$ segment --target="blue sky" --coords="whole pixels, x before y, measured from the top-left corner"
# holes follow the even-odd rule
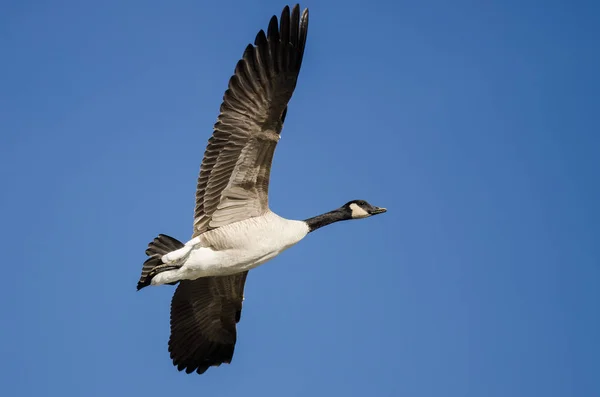
[[[417,2],[311,1],[308,43],[302,70],[274,162],[270,193],[272,209],[285,217],[304,219],[359,197],[389,210],[384,216],[329,226],[250,274],[233,364],[210,370],[203,377],[176,372],[167,354],[171,286],[135,291],[147,242],[160,232],[186,240],[191,234],[196,174],[228,80],[244,48],[285,4],[278,1],[70,1],[3,1],[0,10],[0,164],[3,265],[0,383],[10,396],[202,395],[289,396],[326,395],[365,396],[600,396],[600,324],[599,95],[599,6],[590,1],[421,1]]]

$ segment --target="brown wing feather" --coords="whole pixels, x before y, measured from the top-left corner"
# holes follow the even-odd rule
[[[279,30],[277,16],[272,17],[266,34],[262,30],[257,34],[254,45],[248,45],[231,78],[223,99],[213,134],[208,143],[198,177],[194,221],[194,235],[243,219],[263,214],[268,208],[268,189],[271,161],[282,127],[282,117],[295,88],[302,61],[308,26],[308,10],[304,10],[301,17],[299,6],[295,5],[290,15],[289,7],[284,8],[280,19]]]
[[[266,36],[262,30],[256,37],[255,46],[249,45],[237,65],[224,96],[220,114],[205,152],[197,184],[194,237],[208,230],[242,219],[258,215],[267,209],[268,187],[272,158],[287,110],[287,105],[295,87],[303,56],[308,25],[308,9],[301,15],[297,4],[291,12],[287,6],[283,10],[278,31],[276,17],[271,18]],[[209,367],[231,362],[236,340],[236,324],[240,321],[246,272],[230,276],[212,277],[181,281],[174,295],[171,306],[171,333],[169,349],[174,365],[187,372],[204,373]]]

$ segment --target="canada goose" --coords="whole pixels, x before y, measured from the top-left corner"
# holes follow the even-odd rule
[[[204,373],[209,367],[231,362],[236,341],[236,324],[240,319],[245,281],[248,271],[266,262],[297,243],[312,231],[337,221],[364,218],[385,212],[385,208],[375,207],[362,200],[353,200],[334,210],[302,221],[285,219],[270,211],[268,203],[268,185],[273,154],[280,137],[289,101],[295,88],[302,61],[308,29],[308,9],[302,12],[297,4],[291,12],[287,5],[283,10],[279,23],[276,16],[271,17],[266,36],[262,29],[258,34],[253,45],[248,45],[229,82],[212,135],[208,142],[198,177],[193,235],[191,240],[184,244],[171,237],[161,234],[150,243],[146,252],[149,257],[144,263],[137,290],[149,285],[178,284],[171,303],[169,351],[174,364],[180,371]]]

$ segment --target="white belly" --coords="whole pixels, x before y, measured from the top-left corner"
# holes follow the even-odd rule
[[[193,279],[209,276],[229,275],[252,269],[272,259],[288,248],[294,245],[307,235],[308,227],[305,222],[284,219],[269,211],[265,216],[250,219],[221,227],[210,232],[210,239],[219,242],[219,246],[229,247],[220,250],[216,250],[198,245],[191,250],[181,269],[174,271],[178,273],[178,279]]]

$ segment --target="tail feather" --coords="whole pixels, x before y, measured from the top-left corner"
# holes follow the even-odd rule
[[[153,274],[151,275],[152,270],[159,266],[163,265],[162,256],[168,253],[176,250],[184,246],[184,244],[168,235],[161,234],[149,243],[146,253],[149,257],[143,264],[142,273],[139,281],[137,285],[137,291],[151,284]]]
[[[164,234],[160,234],[151,242],[150,242],[146,251],[146,255],[151,256],[156,254],[163,255],[183,247],[185,245],[173,237]]]

